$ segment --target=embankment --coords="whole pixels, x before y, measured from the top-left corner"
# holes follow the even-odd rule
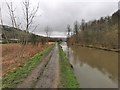
[[[59,47],[59,51],[60,61],[59,59],[60,67],[60,79],[59,88],[80,88],[80,86],[77,80],[75,75],[74,74],[73,70],[69,62],[67,57],[66,56],[66,55],[62,49],[60,45]]]
[[[105,47],[101,47],[90,45],[88,45],[76,44],[78,46],[85,47],[98,49],[107,51],[118,52],[119,54],[120,50],[118,49],[112,49]]]

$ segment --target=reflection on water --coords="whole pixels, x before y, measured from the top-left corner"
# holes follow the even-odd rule
[[[71,64],[73,65],[75,74],[77,78],[79,83],[80,83],[81,88],[117,88],[118,86],[118,80],[117,82],[118,78],[118,53],[112,52],[101,50],[96,49],[77,46],[71,46],[69,49],[65,43],[61,45],[63,46],[62,47],[64,51],[65,51],[68,56],[69,53],[69,59]]]

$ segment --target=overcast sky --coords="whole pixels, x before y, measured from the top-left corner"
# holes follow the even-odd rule
[[[98,19],[105,16],[111,15],[116,11],[118,10],[118,1],[120,0],[31,0],[31,7],[35,7],[39,1],[39,10],[35,19],[35,21],[34,25],[39,24],[39,25],[35,32],[33,32],[39,35],[45,35],[45,31],[44,30],[46,26],[49,26],[51,31],[51,36],[54,37],[63,37],[67,36],[65,34],[67,24],[70,24],[72,28],[74,22],[76,21],[76,20],[80,22],[82,20],[80,19],[85,19],[85,21],[89,21],[91,20]],[[5,2],[3,1],[5,0],[1,0],[0,5],[2,9],[2,13],[4,24],[8,25],[12,25],[11,24]],[[19,16],[19,19],[22,20],[21,18],[23,18],[23,15],[21,1],[23,0],[13,0],[16,8],[17,8],[15,12],[16,12],[16,16]]]

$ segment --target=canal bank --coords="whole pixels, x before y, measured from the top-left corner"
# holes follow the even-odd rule
[[[74,72],[76,76],[78,81],[79,81],[81,88],[117,88],[118,86],[118,53],[114,52],[111,52],[97,49],[93,48],[90,48],[78,46],[71,46],[68,48],[66,43],[62,43],[62,47],[64,51],[68,56],[69,58],[69,62],[72,64]]]
[[[79,84],[77,79],[75,75],[74,76],[73,68],[72,68],[70,63],[69,62],[67,57],[61,46],[59,44],[59,53],[60,59],[59,57],[60,71],[60,77],[59,88],[80,88],[80,84]]]
[[[116,52],[120,52],[120,49],[112,49],[104,47],[99,46],[101,47],[91,45],[87,45],[77,44],[76,46],[86,47],[91,48],[93,48],[101,50],[109,51]]]

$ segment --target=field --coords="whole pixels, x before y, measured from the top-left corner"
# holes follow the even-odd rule
[[[42,44],[37,45],[33,45],[29,44],[24,46],[23,45],[15,44],[2,44],[2,75],[3,77],[12,71],[13,71],[19,67],[22,67],[20,66],[25,65],[23,64],[29,60],[29,58],[30,58],[35,55],[35,54],[40,52],[44,50],[46,48],[52,44],[54,43],[50,43],[47,45],[40,45]]]

